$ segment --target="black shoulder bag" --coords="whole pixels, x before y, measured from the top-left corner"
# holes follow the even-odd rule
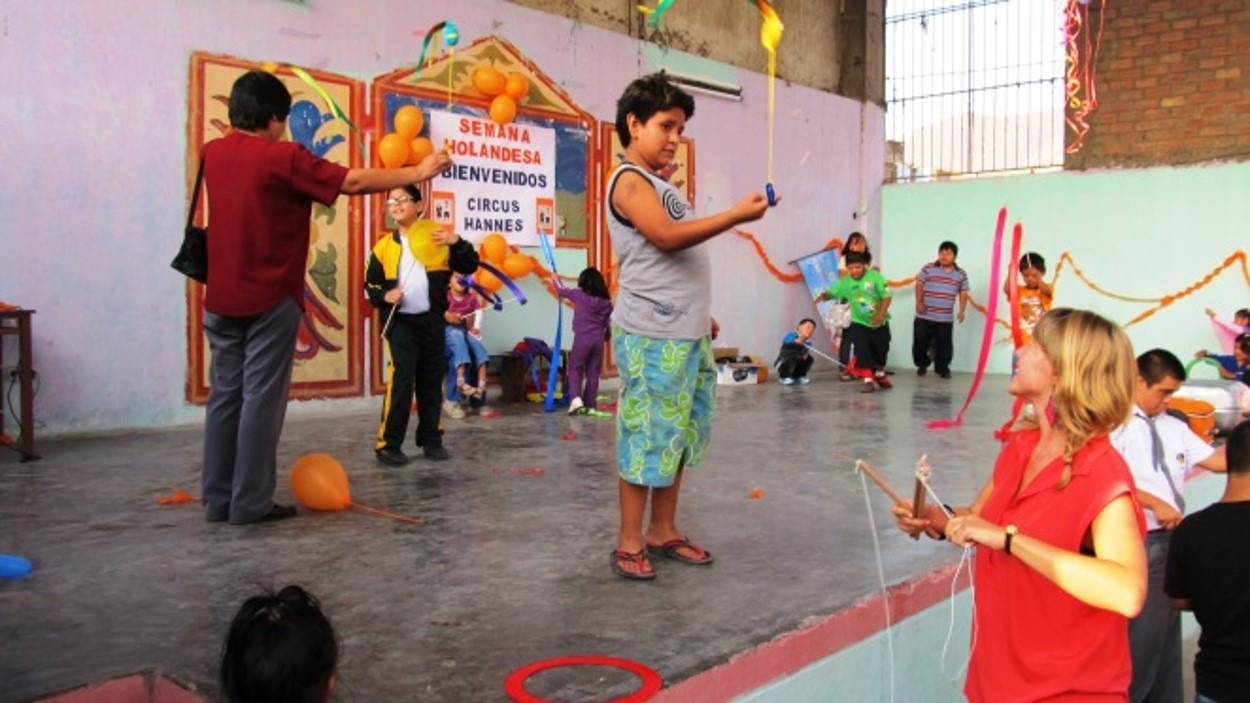
[[[204,166],[204,161],[202,153],[194,187],[182,244],[177,254],[171,262],[171,267],[188,277],[202,283],[206,282],[208,270],[207,229],[194,226],[194,219],[200,197]]]

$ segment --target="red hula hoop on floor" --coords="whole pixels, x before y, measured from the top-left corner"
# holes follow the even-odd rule
[[[624,697],[612,699],[607,703],[643,703],[660,691],[663,685],[662,679],[658,672],[642,663],[616,657],[593,655],[576,655],[541,660],[521,667],[508,676],[505,682],[505,691],[512,700],[518,703],[552,703],[528,692],[524,687],[525,681],[535,674],[552,669],[573,666],[604,666],[616,668],[635,674],[642,680],[642,686],[634,692]]]

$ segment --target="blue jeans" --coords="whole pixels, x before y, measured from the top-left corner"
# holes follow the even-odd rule
[[[463,366],[468,365],[463,377],[466,382],[476,377],[476,367],[487,363],[489,358],[488,352],[480,340],[468,334],[464,327],[448,325],[445,332],[446,354],[448,365],[448,377],[446,385],[446,396],[448,400],[462,400],[463,396],[456,385],[456,370]]]

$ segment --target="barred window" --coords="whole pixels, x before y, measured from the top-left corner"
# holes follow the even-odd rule
[[[886,32],[886,182],[897,182],[1059,169],[1063,165],[1065,126],[1065,0],[891,0],[887,3]]]

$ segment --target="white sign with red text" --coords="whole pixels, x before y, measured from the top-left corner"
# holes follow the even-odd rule
[[[447,112],[430,111],[430,139],[436,148],[448,148],[455,164],[431,181],[431,201],[439,204],[442,216],[433,218],[448,224],[458,234],[476,244],[491,233],[500,233],[514,246],[538,246],[538,230],[551,231],[555,198],[555,130],[524,124],[499,125],[491,120]]]

